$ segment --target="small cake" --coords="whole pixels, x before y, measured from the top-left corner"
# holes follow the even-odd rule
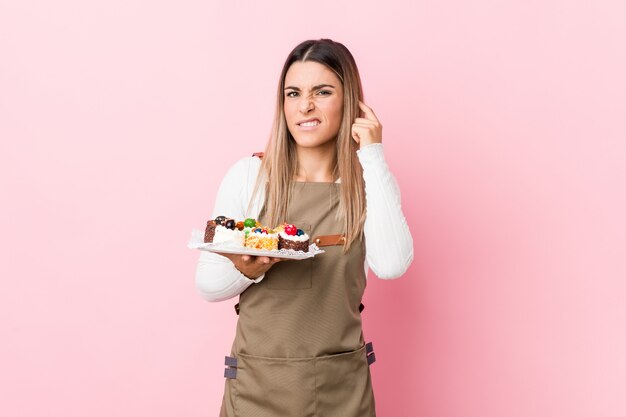
[[[309,251],[309,235],[302,230],[291,224],[284,224],[281,231],[278,234],[278,249],[284,249],[307,252]]]
[[[273,232],[273,230],[265,228],[257,227],[250,230],[247,234],[245,238],[245,247],[264,250],[276,250],[278,247],[278,234]]]
[[[281,223],[280,225],[274,228],[274,230],[276,233],[280,233],[280,232],[284,231],[284,229],[287,224],[288,223]]]
[[[237,228],[236,223],[234,219],[226,218],[221,225],[219,224],[216,226],[214,240],[213,238],[213,243],[228,243],[237,246],[244,247],[245,239],[245,235],[244,231]]]
[[[228,242],[234,244],[234,245],[243,247],[245,242],[245,234],[243,230],[243,224],[237,223],[234,219],[223,216],[219,216],[214,220],[210,220],[207,223],[207,229],[205,233],[205,243],[215,243]]]

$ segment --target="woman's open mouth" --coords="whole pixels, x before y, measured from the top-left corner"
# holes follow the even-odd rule
[[[312,130],[314,129],[322,123],[317,119],[314,120],[305,122],[297,124],[300,129],[303,130]]]

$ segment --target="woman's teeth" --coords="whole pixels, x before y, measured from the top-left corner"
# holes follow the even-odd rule
[[[301,123],[300,126],[315,126],[319,124],[321,122],[317,121],[311,121],[313,122],[309,122]]]

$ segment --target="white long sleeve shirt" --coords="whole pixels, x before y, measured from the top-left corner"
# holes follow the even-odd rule
[[[363,169],[366,199],[366,219],[364,225],[364,235],[366,250],[366,258],[364,264],[366,276],[370,268],[380,279],[391,279],[400,277],[406,272],[413,259],[413,240],[401,207],[401,200],[399,187],[385,160],[382,143],[376,143],[365,146],[356,152]],[[262,187],[249,212],[247,208],[262,161],[258,157],[249,156],[239,160],[228,170],[219,187],[211,218],[221,215],[235,219],[258,218],[264,199],[264,191]],[[247,278],[236,268],[231,260],[221,255],[206,251],[201,251],[197,266],[195,280],[197,288],[202,297],[208,301],[215,302],[233,298],[250,286],[263,280],[265,274],[255,279]]]

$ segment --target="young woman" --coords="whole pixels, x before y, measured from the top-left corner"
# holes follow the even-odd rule
[[[239,295],[237,331],[230,354],[226,359],[225,387],[220,416],[291,417],[326,416],[357,417],[375,416],[375,404],[369,367],[374,360],[373,345],[364,341],[360,316],[368,269],[383,279],[398,278],[407,270],[413,259],[413,241],[401,207],[399,188],[384,159],[382,143],[382,126],[370,107],[364,104],[360,77],[353,57],[345,46],[329,39],[303,41],[288,56],[280,75],[274,124],[265,151],[238,160],[228,171],[219,188],[212,216],[222,215],[240,220],[251,217],[272,228],[286,221],[302,229],[326,252],[312,258],[297,260],[201,252],[196,275],[197,289],[207,301],[222,301]]]

